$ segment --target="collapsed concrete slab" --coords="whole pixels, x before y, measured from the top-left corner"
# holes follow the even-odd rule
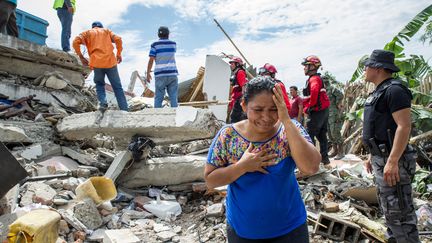
[[[0,82],[0,88],[1,92],[0,93],[9,97],[9,99],[15,100],[29,95],[29,94],[36,95],[35,99],[37,99],[40,103],[49,105],[53,103],[56,104],[57,100],[53,96],[57,97],[64,104],[70,107],[79,107],[84,106],[85,102],[86,102],[84,96],[79,96],[71,92],[64,91],[60,90],[47,90],[46,88],[34,86],[32,87],[28,87],[21,85],[14,84],[10,83]]]
[[[24,130],[18,127],[10,126],[6,126],[2,124],[0,124],[0,133],[1,141],[4,142],[12,142],[23,143],[27,143],[31,142],[30,138],[25,134]]]
[[[136,162],[118,178],[118,182],[125,187],[130,188],[141,187],[151,185],[158,186],[173,185],[195,181],[204,181],[204,176],[203,172],[206,161],[206,156],[198,156],[189,155],[185,156],[157,158],[150,159],[146,161]]]
[[[15,127],[20,129],[24,131],[25,134],[29,139],[31,143],[40,143],[49,142],[53,140],[54,131],[53,130],[50,123],[46,122],[37,122],[25,120],[20,121],[6,120],[1,120],[0,124],[5,127]],[[15,141],[13,142],[17,142],[19,141]],[[3,142],[3,137],[2,140]],[[14,141],[9,141],[12,142]]]
[[[55,50],[48,47],[39,45],[7,35],[0,34],[0,70],[10,73],[32,78],[36,78],[42,75],[47,71],[57,71],[62,73],[65,78],[72,84],[78,86],[84,86],[84,76],[91,72],[88,68],[83,66],[76,56],[70,54],[59,50]]]
[[[177,107],[179,108],[146,109],[136,112],[112,111],[106,111],[99,124],[96,122],[101,113],[99,112],[92,112],[72,115],[65,118],[57,125],[58,132],[69,140],[82,140],[87,138],[91,138],[97,134],[106,134],[115,137],[117,144],[123,146],[129,143],[132,136],[136,134],[152,139],[157,144],[175,143],[200,139],[212,138],[220,127],[220,123],[215,117],[211,111],[206,109],[198,109],[191,107]]]

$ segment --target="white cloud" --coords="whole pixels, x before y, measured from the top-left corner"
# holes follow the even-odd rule
[[[336,0],[330,1],[318,0],[288,1],[252,0],[248,1],[236,0],[218,0],[214,1],[192,0],[121,0],[78,0],[78,8],[73,25],[73,36],[88,28],[92,20],[101,20],[106,26],[122,22],[129,6],[139,4],[149,7],[155,6],[170,7],[186,20],[200,21],[209,18],[215,18],[222,22],[235,24],[239,27],[237,33],[229,33],[248,59],[257,66],[270,62],[278,68],[278,76],[289,85],[303,86],[305,79],[302,68],[299,64],[302,58],[310,54],[316,54],[321,58],[325,69],[331,71],[341,82],[349,79],[357,64],[358,59],[365,54],[369,54],[374,49],[381,48],[410,20],[419,12],[430,4],[430,0],[385,0],[381,1],[367,0],[360,1],[350,0]],[[124,61],[119,68],[124,86],[129,82],[130,73],[137,68],[143,75],[147,65],[149,40],[139,40],[139,30],[119,32],[125,42]],[[176,55],[181,80],[192,78],[200,66],[204,66],[206,54],[217,54],[224,52],[238,55],[227,39],[218,39],[204,48],[197,49],[190,53],[180,52]],[[50,24],[47,45],[59,48],[61,28],[56,13],[52,8],[52,1],[21,1],[17,7],[48,20]],[[428,46],[424,46],[415,39],[407,46],[407,53],[423,54],[427,58],[432,57],[432,49]],[[180,29],[173,28],[173,32],[181,35]],[[267,38],[258,38],[258,34]]]

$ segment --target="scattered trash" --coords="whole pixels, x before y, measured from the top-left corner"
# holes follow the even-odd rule
[[[17,219],[16,221],[9,226],[10,230],[8,237],[8,242],[11,243],[19,242],[38,243],[55,243],[58,237],[58,223],[61,217],[57,212],[50,210],[46,210],[41,209],[37,210],[34,210]]]
[[[90,198],[98,205],[106,201],[112,200],[116,197],[117,193],[116,188],[112,180],[106,177],[91,177],[83,183],[78,186],[75,191],[78,199],[84,199],[88,197]]]
[[[175,220],[176,217],[180,215],[182,211],[181,208],[180,204],[177,202],[160,200],[160,196],[157,196],[157,200],[153,200],[151,201],[147,204],[143,205],[144,209],[145,209],[159,218],[163,220],[170,221]]]

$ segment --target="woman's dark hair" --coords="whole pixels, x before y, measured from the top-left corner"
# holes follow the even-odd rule
[[[244,91],[243,96],[244,101],[246,104],[257,95],[263,92],[268,92],[272,94],[273,94],[273,87],[274,89],[276,83],[275,80],[270,77],[266,76],[258,76],[246,83]]]

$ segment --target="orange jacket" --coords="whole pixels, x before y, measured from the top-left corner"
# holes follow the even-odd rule
[[[112,43],[115,43],[117,51],[117,56],[121,56],[122,49],[122,40],[120,36],[116,35],[110,30],[105,28],[100,28],[96,27],[89,30],[83,32],[74,39],[73,43],[73,47],[78,55],[82,56],[80,45],[82,44],[86,46],[89,54],[90,58],[89,64],[90,68],[109,68],[114,67],[117,63],[116,57],[113,52],[114,50]]]

